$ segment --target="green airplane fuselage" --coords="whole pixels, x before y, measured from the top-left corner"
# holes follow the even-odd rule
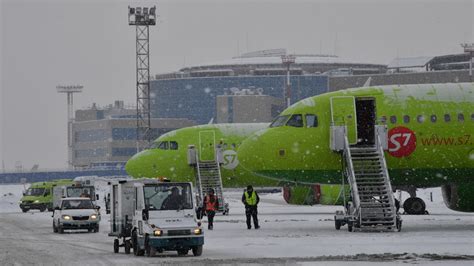
[[[136,178],[146,177],[150,178],[159,177],[166,177],[177,182],[194,182],[195,178],[194,166],[188,165],[188,149],[189,145],[194,145],[201,158],[206,160],[214,158],[214,151],[217,146],[222,147],[224,163],[221,168],[222,181],[224,187],[244,187],[250,184],[257,186],[276,186],[279,182],[269,179],[257,178],[251,173],[241,168],[237,156],[237,149],[241,145],[242,141],[253,133],[268,126],[268,123],[249,123],[245,124],[212,124],[196,126],[174,130],[159,137],[150,148],[135,155],[126,163],[126,170],[128,174]]]
[[[348,137],[351,144],[364,143],[364,138],[373,138],[370,133],[374,125],[386,125],[388,129],[388,149],[385,153],[391,181],[394,188],[412,185],[418,187],[434,187],[452,183],[461,184],[474,181],[474,83],[464,83],[462,84],[410,85],[375,87],[352,89],[328,93],[304,99],[285,110],[268,128],[258,131],[244,141],[240,147],[238,153],[242,168],[259,176],[281,181],[286,181],[304,184],[320,183],[325,184],[341,184],[342,160],[341,154],[330,149],[330,139],[331,125],[346,125]]]

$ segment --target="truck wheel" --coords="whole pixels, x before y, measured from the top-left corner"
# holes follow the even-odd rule
[[[335,220],[335,228],[336,230],[340,230],[341,226],[341,221],[337,220]]]
[[[118,253],[119,251],[119,241],[120,240],[116,239],[114,241],[113,247],[114,253]]]
[[[131,245],[130,240],[125,240],[124,242],[125,254],[130,254]]]
[[[64,229],[59,223],[58,226],[58,230],[60,234],[63,234],[64,233]]]
[[[132,245],[133,251],[135,256],[143,256],[144,254],[144,250],[139,247],[136,231],[133,231],[132,236]]]
[[[54,219],[53,221],[53,232],[56,233],[58,232],[58,230],[56,226],[55,227]]]
[[[177,252],[179,256],[183,256],[187,255],[189,250],[187,249],[178,249]]]
[[[95,233],[99,232],[99,224],[97,224],[94,230]]]
[[[201,245],[197,246],[196,246],[192,248],[192,251],[194,256],[201,256],[202,254],[203,246]]]
[[[145,252],[147,256],[147,257],[151,257],[155,255],[156,251],[155,248],[151,247],[149,244],[149,237],[147,233],[145,236],[144,247],[145,245]]]

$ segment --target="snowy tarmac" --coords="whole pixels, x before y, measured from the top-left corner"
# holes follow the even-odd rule
[[[403,226],[401,232],[348,232],[346,226],[337,232],[334,227],[333,214],[340,206],[295,206],[286,204],[282,198],[281,193],[261,194],[261,203],[259,207],[260,230],[247,230],[245,222],[244,209],[240,201],[241,191],[229,190],[225,194],[230,205],[230,216],[216,215],[213,231],[205,230],[205,242],[203,255],[199,257],[187,256],[179,258],[175,252],[166,252],[153,258],[125,255],[122,248],[119,254],[113,254],[113,238],[107,236],[109,231],[108,216],[103,208],[100,233],[92,233],[72,231],[64,234],[53,234],[51,213],[35,211],[22,213],[18,206],[18,201],[21,197],[23,185],[1,185],[0,192],[0,265],[27,264],[67,265],[158,264],[191,264],[195,265],[214,264],[234,264],[339,265],[377,265],[383,262],[390,265],[408,264],[435,265],[474,265],[474,213],[462,213],[449,210],[443,205],[440,188],[423,190],[418,195],[425,199],[430,215],[414,216],[403,215]],[[429,192],[433,192],[434,202],[429,201]],[[207,228],[206,219],[202,225]],[[105,188],[97,189],[103,193]]]

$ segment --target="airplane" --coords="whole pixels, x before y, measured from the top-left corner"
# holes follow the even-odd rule
[[[248,171],[241,167],[237,151],[242,142],[246,138],[259,130],[266,128],[269,123],[231,123],[229,124],[208,124],[178,129],[164,134],[158,138],[146,149],[134,155],[127,162],[125,168],[127,173],[134,178],[147,178],[166,177],[177,182],[193,182],[195,178],[194,168],[188,165],[188,146],[193,145],[200,150],[200,156],[210,156],[202,153],[213,150],[205,147],[209,143],[213,146],[219,145],[223,152],[223,163],[221,167],[222,182],[224,187],[245,187],[250,184],[256,187],[271,187],[284,186],[284,199],[291,204],[333,204],[342,201],[340,185],[313,184],[309,186],[300,186],[293,184],[289,186],[277,180],[263,178]],[[211,154],[211,158],[215,155]]]
[[[407,191],[411,196],[402,204],[407,214],[426,214],[426,206],[423,200],[416,196],[416,188],[442,187],[444,201],[448,208],[457,211],[474,212],[474,83],[454,83],[447,84],[397,85],[355,88],[327,93],[301,100],[283,111],[268,127],[256,132],[241,143],[238,152],[241,167],[259,176],[284,182],[295,182],[301,184],[341,184],[342,168],[342,154],[330,150],[330,135],[331,125],[347,125],[347,135],[351,145],[363,145],[374,142],[374,125],[386,125],[388,130],[388,149],[385,153],[392,188]]]

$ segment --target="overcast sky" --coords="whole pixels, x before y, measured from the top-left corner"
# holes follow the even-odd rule
[[[6,168],[12,169],[19,160],[26,169],[38,164],[43,168],[65,167],[67,160],[66,133],[66,95],[56,93],[56,84],[83,84],[84,92],[75,96],[75,108],[89,106],[94,102],[104,106],[119,98],[129,104],[135,101],[135,34],[127,19],[127,5],[157,5],[159,24],[151,29],[151,74],[174,71],[184,66],[228,59],[241,53],[262,49],[285,48],[294,53],[335,53],[340,57],[361,61],[386,64],[395,57],[437,55],[461,52],[460,42],[473,42],[473,0],[422,1],[418,0],[400,1],[379,0],[367,1],[295,1],[232,1],[228,0],[200,1],[134,1],[76,0],[48,1],[0,0],[0,81],[0,160],[5,162]]]

